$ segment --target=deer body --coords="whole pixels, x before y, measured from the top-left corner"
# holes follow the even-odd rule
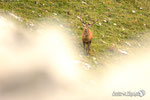
[[[84,29],[82,35],[82,39],[84,42],[88,42],[92,40],[93,36],[93,35],[90,29]]]

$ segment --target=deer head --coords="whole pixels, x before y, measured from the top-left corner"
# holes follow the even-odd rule
[[[83,25],[85,29],[87,29],[97,22],[99,19],[97,19],[91,22],[93,23],[89,24],[91,23],[86,24],[83,20],[81,16],[78,17],[82,23],[82,25]]]

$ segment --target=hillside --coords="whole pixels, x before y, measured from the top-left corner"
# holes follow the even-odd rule
[[[92,20],[99,19],[99,21],[95,24],[91,28],[94,34],[94,38],[92,42],[91,49],[91,53],[92,57],[96,57],[96,58],[100,56],[99,60],[104,60],[106,56],[106,58],[110,58],[113,52],[114,53],[118,53],[118,49],[119,49],[123,48],[120,46],[124,45],[128,45],[127,41],[138,39],[142,37],[142,32],[150,28],[150,1],[148,0],[1,0],[0,3],[0,9],[11,12],[19,16],[23,19],[23,23],[33,23],[37,20],[41,18],[47,17],[51,17],[55,19],[58,16],[63,18],[69,22],[69,26],[73,28],[74,32],[73,34],[79,39],[81,38],[81,34],[83,29],[83,27],[80,21],[77,17],[82,16],[84,21],[88,23],[88,22],[92,22]],[[82,42],[78,40],[79,48],[82,48]],[[89,59],[93,59],[91,58],[89,57]]]

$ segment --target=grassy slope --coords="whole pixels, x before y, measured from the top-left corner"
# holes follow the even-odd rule
[[[149,29],[150,27],[150,0],[18,0],[20,1],[15,0],[9,1],[11,0],[4,0],[0,2],[0,9],[3,9],[14,13],[17,15],[22,17],[24,22],[27,23],[33,22],[38,19],[42,17],[46,17],[50,16],[54,18],[57,16],[65,17],[67,21],[70,22],[70,26],[74,28],[75,32],[74,34],[79,38],[81,38],[80,36],[83,28],[81,22],[76,17],[82,14],[87,15],[89,16],[83,16],[84,21],[89,22],[92,20],[96,19],[100,19],[99,22],[92,26],[92,30],[94,34],[94,38],[91,47],[92,48],[91,52],[93,56],[101,55],[100,59],[104,59],[103,55],[105,55],[105,57],[111,57],[112,51],[114,52],[126,41],[133,38],[141,36],[139,32],[143,30]],[[79,41],[79,46],[82,46],[81,41]],[[135,13],[132,12],[134,9]],[[139,8],[141,7],[142,9]],[[57,15],[54,14],[56,13]]]

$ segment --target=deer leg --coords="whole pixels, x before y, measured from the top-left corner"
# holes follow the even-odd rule
[[[87,53],[89,54],[90,51],[90,47],[91,41],[88,42]]]
[[[85,43],[83,40],[83,45],[85,52],[86,54],[87,52],[86,41]]]
[[[84,49],[86,49],[85,46],[85,42],[83,40],[83,45]]]

